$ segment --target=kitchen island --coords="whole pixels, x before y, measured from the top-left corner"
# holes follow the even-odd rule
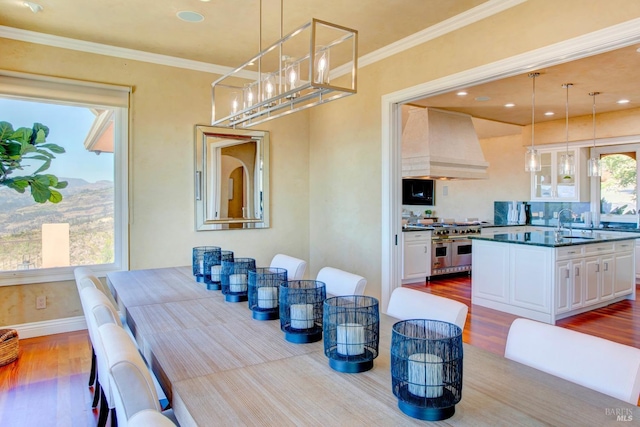
[[[605,306],[626,299],[635,299],[635,235],[615,235],[594,231],[550,230],[471,236],[473,247],[472,303],[516,315],[553,324],[559,319]]]

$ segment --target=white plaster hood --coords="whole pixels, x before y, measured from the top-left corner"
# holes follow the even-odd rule
[[[429,108],[421,108],[413,107],[408,110],[409,115],[402,136],[402,177],[419,177],[435,179],[488,179],[487,169],[489,165],[485,160],[470,116],[466,114]]]

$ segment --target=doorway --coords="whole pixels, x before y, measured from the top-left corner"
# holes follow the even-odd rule
[[[385,313],[392,290],[401,286],[402,257],[401,246],[401,143],[402,124],[401,106],[416,100],[461,88],[480,84],[575,60],[631,45],[640,42],[640,28],[632,21],[607,28],[530,52],[525,53],[494,63],[481,66],[382,96],[381,136],[382,140],[382,176],[381,297],[381,308]]]

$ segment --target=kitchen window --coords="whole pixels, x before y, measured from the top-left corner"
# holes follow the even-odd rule
[[[638,164],[637,160],[640,153],[640,144],[605,146],[596,148],[595,153],[600,156],[602,167],[602,173],[599,186],[595,186],[596,193],[593,199],[600,214],[602,222],[630,223],[638,224],[638,216],[637,192],[638,184]]]
[[[5,186],[0,187],[0,285],[25,284],[73,279],[73,269],[78,266],[89,266],[100,275],[108,271],[128,269],[128,238],[127,173],[129,88],[118,87],[0,71],[0,121],[10,122],[15,130],[21,127],[31,128],[34,123],[41,123],[49,128],[48,142],[64,147],[65,153],[56,154],[48,169],[40,173],[55,175],[61,181],[68,181],[68,187],[58,190],[63,196],[59,203],[36,203],[28,188],[22,194]],[[42,163],[37,161],[23,161],[24,170],[16,170],[10,177],[35,173]]]

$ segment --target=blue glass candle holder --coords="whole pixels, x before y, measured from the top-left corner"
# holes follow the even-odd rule
[[[391,372],[393,393],[398,399],[398,406],[403,413],[414,418],[430,421],[444,420],[454,415],[456,404],[461,400],[463,365],[462,329],[456,325],[442,321],[422,319],[411,319],[394,324],[392,330],[391,355]]]
[[[285,334],[285,339],[290,342],[297,343],[309,343],[318,341],[322,339],[323,302],[326,298],[326,287],[324,282],[313,280],[294,280],[285,282],[280,285],[280,291],[279,300],[281,329]]]
[[[248,300],[248,278],[250,270],[255,270],[255,259],[249,258],[234,258],[234,261],[222,261],[221,286],[221,290],[225,297],[225,302],[242,302]]]
[[[220,247],[212,246],[201,246],[192,248],[192,271],[197,282],[206,283],[210,278],[214,258],[219,257],[221,249]]]
[[[211,273],[208,281],[206,281],[207,289],[210,290],[221,290],[222,261],[234,261],[234,252],[226,250],[221,250],[220,252],[214,254],[213,263],[211,267]]]
[[[324,353],[328,357],[331,368],[337,371],[347,373],[357,373],[369,370],[373,367],[373,360],[378,356],[379,334],[379,304],[377,299],[369,296],[352,295],[333,297],[325,300],[323,314]]]
[[[287,281],[287,269],[279,268],[265,267],[267,268],[258,268],[254,271],[249,271],[248,305],[254,319],[259,320],[274,320],[279,318],[278,296],[280,284]]]

